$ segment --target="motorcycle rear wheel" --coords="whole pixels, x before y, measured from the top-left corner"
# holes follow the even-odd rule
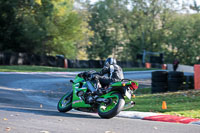
[[[59,101],[57,105],[57,108],[59,112],[66,112],[72,109],[72,100],[73,92],[69,92],[63,96]]]
[[[105,118],[108,119],[113,117],[117,115],[123,108],[125,104],[125,101],[121,94],[122,93],[113,93],[112,96],[115,96],[110,99],[112,100],[110,104],[106,105],[105,103],[101,103],[98,107],[98,113],[101,118]]]

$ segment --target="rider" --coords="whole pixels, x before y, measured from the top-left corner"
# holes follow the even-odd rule
[[[107,58],[105,62],[104,66],[100,72],[97,74],[99,75],[98,78],[102,87],[103,88],[107,86],[112,82],[122,81],[120,80],[124,79],[124,77],[122,69],[119,65],[118,66],[116,60],[113,58]],[[104,75],[107,74],[107,76]]]

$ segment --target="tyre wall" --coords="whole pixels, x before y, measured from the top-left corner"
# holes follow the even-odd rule
[[[65,59],[63,55],[52,56],[42,55],[31,54],[23,53],[5,52],[0,52],[0,65],[34,65],[47,66],[64,67],[64,59]],[[73,60],[67,59],[67,63],[69,68],[102,68],[104,65],[104,60]],[[124,61],[118,61],[118,65],[122,67],[122,68],[141,67],[145,67],[145,64],[141,63],[142,62]],[[151,64],[152,68],[162,68],[162,64],[154,63]]]
[[[167,90],[168,85],[167,82],[168,78],[166,77],[168,77],[168,73],[165,71],[154,71],[156,72],[152,72],[152,85],[151,83],[152,87],[151,90],[152,88],[152,93],[166,92]]]
[[[184,74],[183,72],[177,72],[172,71],[168,73],[168,91],[177,91],[182,89],[183,88]]]
[[[152,72],[152,89],[151,87],[152,93],[167,92],[167,91],[174,92],[180,90],[194,89],[194,76],[192,75],[186,75],[185,77],[183,72],[169,71],[171,72],[163,71],[156,71]]]
[[[0,53],[0,65],[34,65],[47,66],[64,67],[64,58],[59,56],[55,56],[39,55],[31,54],[21,53],[5,52],[4,53]]]

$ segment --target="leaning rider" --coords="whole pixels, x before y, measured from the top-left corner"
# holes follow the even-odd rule
[[[99,74],[98,79],[102,87],[103,88],[108,87],[111,82],[115,82],[120,81],[123,79],[124,79],[123,71],[121,67],[118,65],[117,64],[116,60],[113,58],[107,58],[105,62],[104,66],[100,72],[99,71],[98,76]],[[108,74],[107,75],[107,76],[104,75]]]

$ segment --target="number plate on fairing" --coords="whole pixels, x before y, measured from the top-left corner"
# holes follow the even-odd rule
[[[125,95],[126,95],[128,99],[131,99],[131,92],[130,94],[129,90],[126,89]]]

